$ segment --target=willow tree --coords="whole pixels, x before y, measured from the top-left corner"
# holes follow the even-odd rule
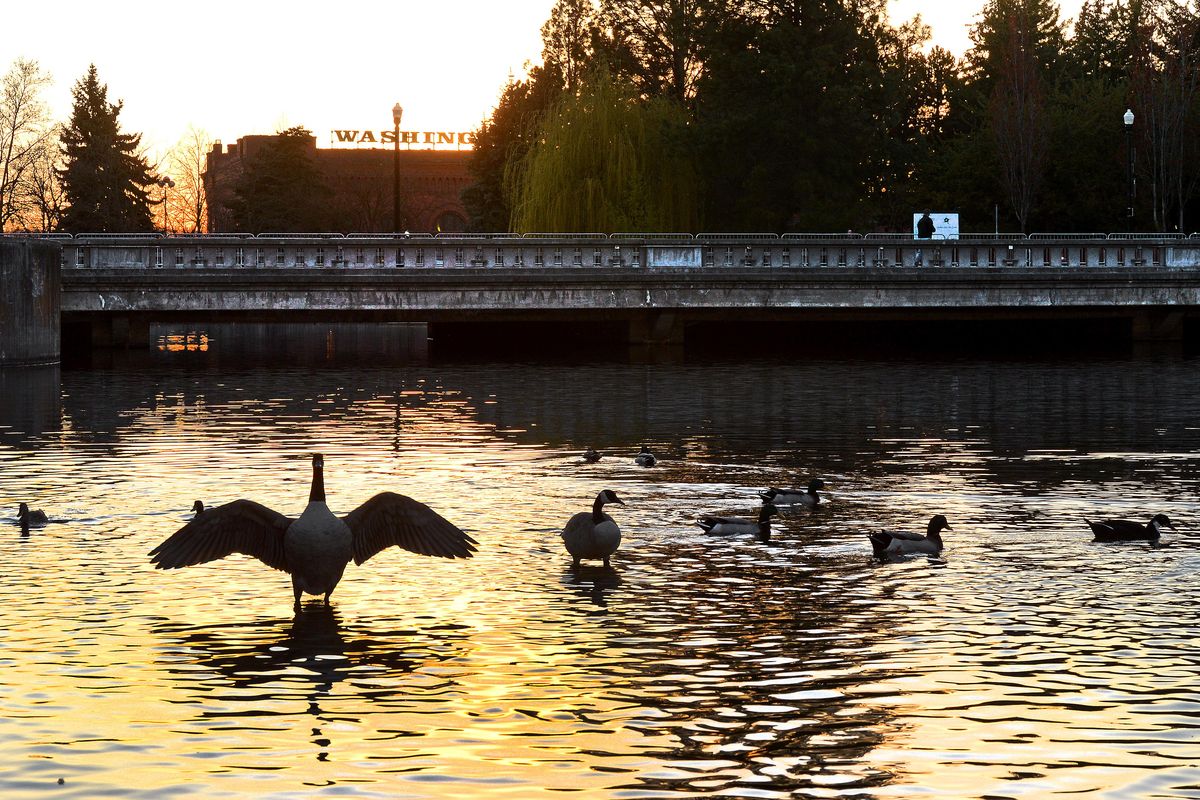
[[[516,232],[676,232],[698,229],[699,190],[697,176],[686,144],[687,114],[680,105],[664,98],[640,99],[631,87],[614,81],[603,68],[589,75],[576,94],[565,94],[545,116],[535,144],[522,159],[509,163],[505,185],[513,213],[512,226]]]

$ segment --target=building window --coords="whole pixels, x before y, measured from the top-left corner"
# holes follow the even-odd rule
[[[218,266],[224,266],[224,252],[222,248],[218,248],[216,252],[215,263]]]
[[[245,261],[244,248],[238,247],[235,251],[235,266],[240,267],[245,266]]]
[[[161,268],[163,265],[163,255],[161,247],[155,247],[155,267]]]
[[[279,247],[277,252],[276,265],[279,266],[283,266],[285,263],[285,251],[283,247]]]
[[[184,263],[184,253],[182,248],[176,248],[175,255],[175,262],[176,266],[182,266]]]
[[[263,248],[256,248],[256,253],[255,260],[256,266],[265,266],[265,254]]]
[[[325,252],[323,247],[316,248],[316,253],[315,260],[316,266],[324,266],[325,262]]]

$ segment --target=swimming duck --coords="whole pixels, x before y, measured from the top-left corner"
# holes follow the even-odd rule
[[[705,533],[720,535],[743,534],[752,534],[764,542],[770,541],[770,518],[778,514],[778,509],[772,504],[766,503],[760,508],[757,520],[732,516],[706,516],[697,521],[697,525],[703,529]]]
[[[195,517],[199,515],[204,511],[204,506],[202,501],[198,499],[194,503],[191,509],[194,513]]]
[[[932,517],[928,524],[925,535],[902,531],[879,531],[868,534],[875,556],[882,559],[889,556],[915,554],[937,555],[944,547],[940,532],[944,530],[951,530],[945,516],[940,514]]]
[[[611,516],[603,512],[604,505],[611,503],[625,505],[614,492],[606,489],[602,491],[596,496],[591,512],[579,512],[571,517],[560,534],[565,547],[573,558],[573,569],[579,569],[581,558],[602,559],[605,567],[610,567],[610,557],[619,547],[621,540],[621,531]]]
[[[21,502],[18,509],[18,522],[21,527],[25,529],[32,527],[40,527],[46,525],[49,521],[47,515],[41,510],[30,510],[27,503]]]
[[[649,451],[647,447],[642,446],[641,450],[635,457],[635,463],[644,467],[650,467],[656,464],[656,457]]]
[[[1148,541],[1155,542],[1161,537],[1161,529],[1165,528],[1174,530],[1174,526],[1165,514],[1156,514],[1146,526],[1133,521],[1118,519],[1108,519],[1097,522],[1086,520],[1094,535],[1094,541]]]
[[[585,452],[582,457],[585,462],[593,463],[599,461],[602,455],[592,448],[588,448]]]
[[[813,479],[808,485],[807,489],[781,488],[772,487],[765,491],[758,493],[764,502],[776,505],[802,505],[809,508],[816,508],[820,502],[819,490],[824,489],[825,485],[821,479]]]
[[[291,573],[296,610],[300,608],[301,593],[324,595],[326,606],[349,561],[360,565],[387,547],[398,546],[418,554],[450,558],[470,558],[477,542],[423,503],[392,492],[379,493],[342,518],[335,516],[326,504],[321,454],[312,457],[312,479],[308,505],[298,519],[292,519],[251,500],[240,499],[203,511],[149,553],[157,569],[171,569],[195,565],[239,553],[254,556],[272,568]]]

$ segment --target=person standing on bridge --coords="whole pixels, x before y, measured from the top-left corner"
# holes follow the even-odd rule
[[[925,211],[923,215],[917,222],[917,238],[922,239],[932,239],[936,229],[934,222],[931,217],[929,211]]]
[[[936,229],[933,221],[927,209],[918,221],[916,227],[916,238],[924,240],[932,239]],[[915,265],[923,265],[923,253],[922,249],[918,249],[916,254]]]

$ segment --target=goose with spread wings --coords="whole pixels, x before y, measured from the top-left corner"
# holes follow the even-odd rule
[[[238,553],[254,556],[272,568],[290,573],[297,611],[302,594],[324,595],[326,605],[350,560],[360,565],[387,547],[396,546],[423,555],[451,558],[470,558],[477,542],[426,505],[408,497],[390,492],[379,493],[345,516],[336,517],[326,504],[323,476],[323,457],[317,453],[312,460],[313,475],[308,505],[298,519],[291,518],[245,498],[205,510],[150,552],[151,561],[160,569],[172,569],[200,564]]]

